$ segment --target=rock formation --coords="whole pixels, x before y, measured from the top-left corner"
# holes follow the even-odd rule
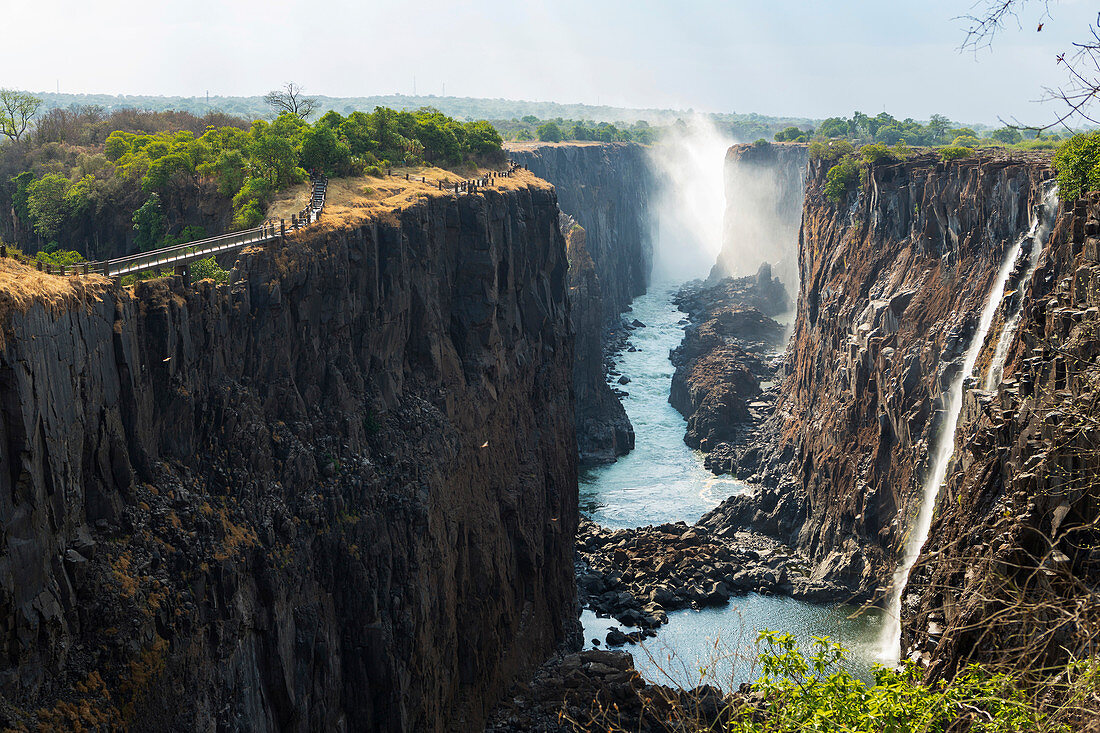
[[[200,730],[478,730],[500,693],[578,633],[572,568],[577,507],[571,378],[573,350],[566,296],[567,267],[554,192],[534,179],[515,191],[431,197],[363,224],[311,228],[273,247],[243,252],[227,287],[162,278],[131,287],[47,277],[2,260],[0,372],[0,497],[0,620],[3,630],[0,711],[2,726]]]
[[[827,162],[812,162],[800,236],[800,295],[785,377],[766,431],[772,444],[743,468],[735,452],[713,468],[750,475],[764,486],[756,497],[731,497],[702,521],[711,527],[748,527],[769,531],[815,560],[817,576],[845,582],[856,592],[873,596],[890,577],[903,536],[918,505],[928,449],[943,398],[1008,245],[1028,229],[1031,208],[1041,197],[1041,182],[1052,175],[1044,156],[983,154],[946,164],[930,152],[901,163],[881,163],[867,168],[863,184],[836,203],[823,194]]]
[[[986,393],[978,382],[967,392],[956,438],[955,463],[941,494],[929,539],[913,571],[902,608],[904,654],[931,664],[930,675],[950,674],[967,661],[1001,662],[1015,669],[1054,668],[1094,656],[1100,609],[1095,588],[1100,580],[1100,492],[1096,478],[1100,473],[1095,421],[1100,385],[1096,362],[1100,346],[1100,193],[1091,193],[1086,200],[1065,202],[1053,233],[1044,243],[1037,269],[1023,295],[1022,315],[1000,386]]]
[[[764,262],[770,263],[777,277],[793,294],[798,286],[798,233],[807,176],[808,148],[805,144],[760,142],[752,144],[733,145],[727,152],[724,169],[726,206],[723,228],[723,245],[710,275],[712,281],[723,277],[752,275]]]
[[[610,356],[614,344],[624,331],[621,315],[634,297],[645,293],[652,265],[652,246],[649,221],[651,173],[644,148],[636,144],[612,143],[608,144],[513,145],[508,151],[511,159],[554,185],[565,219],[562,229],[570,248],[570,286],[572,314],[578,336],[578,359],[574,382],[577,398],[577,438],[582,463],[608,463],[634,447],[633,429],[622,406],[607,383]]]

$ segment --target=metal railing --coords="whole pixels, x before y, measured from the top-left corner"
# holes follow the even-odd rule
[[[291,222],[268,220],[258,227],[108,260],[57,266],[26,258],[26,263],[51,274],[68,275],[100,275],[112,277],[169,267],[182,268],[193,262],[228,252],[252,244],[260,244],[275,240],[292,231],[308,226],[320,220],[326,202],[328,178],[314,178],[310,199],[306,206],[291,218]],[[483,177],[453,183],[454,193],[475,194],[481,187],[491,187],[494,179],[513,176],[522,167],[510,160],[508,168],[502,171],[493,171]],[[437,181],[439,190],[450,190],[452,185]],[[0,257],[8,257],[7,247],[0,245]],[[426,177],[421,176],[421,181],[427,183]],[[403,178],[411,180],[407,172]]]

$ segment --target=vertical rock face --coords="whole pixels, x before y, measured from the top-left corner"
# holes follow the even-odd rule
[[[609,462],[633,449],[635,443],[633,428],[621,403],[606,381],[605,344],[606,327],[601,316],[603,304],[600,282],[586,247],[586,232],[573,218],[563,213],[560,218],[562,232],[565,238],[569,264],[569,295],[576,337],[573,376],[576,400],[576,428],[580,461],[587,464]]]
[[[17,308],[6,298],[0,350],[0,530],[1,719],[4,727],[127,724],[137,729],[360,730],[477,730],[504,687],[574,635],[573,543],[577,517],[571,374],[573,346],[566,295],[567,267],[554,192],[533,186],[513,192],[427,199],[386,220],[342,230],[328,225],[240,257],[232,286],[183,288],[178,279],[145,282],[130,290],[101,283]]]
[[[890,578],[901,543],[918,505],[930,444],[938,426],[944,394],[961,365],[962,356],[1008,245],[1028,229],[1031,209],[1041,198],[1041,181],[1052,175],[1044,159],[982,155],[946,165],[929,153],[901,163],[869,167],[864,183],[835,204],[824,196],[826,165],[812,162],[800,236],[800,291],[795,331],[788,352],[787,372],[768,431],[773,442],[764,461],[753,463],[754,478],[770,488],[753,500],[735,496],[716,509],[710,521],[764,528],[806,551],[818,564],[818,573],[847,583],[856,592],[870,594]],[[734,458],[722,469],[739,471]]]
[[[723,228],[723,246],[710,276],[711,281],[731,276],[750,276],[765,262],[770,263],[775,274],[792,293],[797,286],[798,266],[798,231],[806,185],[808,148],[805,144],[785,143],[736,144],[728,150],[725,161],[725,184],[726,206]]]
[[[1096,365],[1100,342],[1100,192],[1084,200],[1066,203],[1024,295],[1020,321],[1001,384],[991,392],[968,390],[956,439],[955,464],[942,491],[927,544],[912,574],[903,606],[903,654],[931,663],[931,674],[949,674],[968,660],[1003,662],[1015,670],[1052,668],[1095,655],[1095,635],[1100,616],[1095,589],[1100,579],[1100,486],[1100,452],[1097,448],[1095,418],[1100,392],[1100,372]]]
[[[515,145],[508,151],[511,159],[555,186],[562,212],[569,218],[562,225],[569,246],[571,306],[578,339],[578,361],[574,372],[577,401],[577,436],[582,463],[610,462],[634,448],[633,429],[622,406],[607,383],[607,367],[604,357],[607,331],[621,329],[620,315],[635,297],[645,293],[652,265],[652,245],[649,217],[649,199],[652,188],[652,176],[645,149],[636,144],[614,143],[607,144]]]
[[[653,249],[650,227],[649,198],[653,189],[652,174],[644,147],[631,143],[608,143],[604,144],[571,144],[513,147],[508,151],[512,161],[528,167],[535,175],[555,185],[561,210],[574,218],[586,231],[586,245],[600,282],[604,305],[604,321],[613,320],[628,307],[632,299],[646,292],[652,267]]]

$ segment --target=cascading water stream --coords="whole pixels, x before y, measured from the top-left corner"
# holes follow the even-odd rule
[[[966,382],[972,375],[996,313],[1004,297],[1006,286],[1025,241],[1036,234],[1042,212],[1037,211],[1033,216],[1031,226],[1027,234],[1022,234],[1006,254],[980,315],[978,327],[965,353],[962,369],[952,382],[945,399],[945,420],[936,439],[933,455],[932,469],[923,486],[919,512],[907,538],[902,559],[894,574],[884,620],[880,654],[883,660],[896,663],[901,654],[901,604],[910,574],[928,537],[938,495],[954,453],[955,435],[963,402],[963,390]],[[1035,252],[1041,248],[1041,241],[1033,244],[1033,256],[1037,259]],[[1002,341],[1008,329],[1007,325],[1002,331]],[[1045,201],[1051,195],[1049,191],[1044,194]]]
[[[1054,215],[1058,207],[1057,197],[1058,189],[1057,184],[1051,184],[1045,190],[1041,210],[1038,216],[1033,218],[1031,229],[1026,237],[1032,241],[1026,270],[1017,286],[1017,292],[1024,292],[1036,268],[1042,249],[1042,244],[1052,227]],[[1005,362],[1023,311],[1022,303],[1008,319],[1002,329],[998,341],[983,388],[987,392],[1000,384]]]

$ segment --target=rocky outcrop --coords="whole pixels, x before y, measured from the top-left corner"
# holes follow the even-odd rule
[[[689,319],[681,345],[671,352],[670,358],[675,368],[669,401],[687,420],[686,444],[707,452],[723,442],[733,441],[746,425],[760,420],[759,408],[753,404],[761,394],[761,380],[773,380],[778,363],[769,357],[781,344],[786,330],[770,317],[788,310],[789,302],[783,286],[765,262],[754,277],[724,278],[713,283],[691,282],[682,287],[673,300]]]
[[[1057,670],[1071,661],[1093,657],[1100,612],[1096,589],[1100,581],[1100,490],[1096,478],[1100,473],[1095,416],[1100,394],[1100,317],[1100,193],[1091,193],[1086,200],[1065,202],[1054,231],[1047,241],[1023,299],[1021,318],[1000,387],[985,393],[980,382],[969,385],[958,429],[953,467],[941,492],[928,541],[913,571],[902,603],[903,654],[929,664],[931,676],[949,675],[968,661],[999,662],[1011,669]],[[1095,720],[1095,699],[1084,704]],[[1049,693],[1056,699],[1061,689],[1056,682]]]
[[[627,730],[642,733],[665,733],[672,726],[702,722],[715,729],[727,728],[736,714],[755,715],[764,707],[764,694],[749,690],[746,684],[735,693],[727,694],[710,685],[687,690],[649,684],[635,671],[632,655],[621,651],[586,650],[555,657],[543,665],[529,683],[519,684],[510,691],[508,698],[493,714],[485,733],[574,733],[579,730]]]
[[[586,245],[601,285],[604,322],[614,321],[629,305],[634,298],[646,292],[652,266],[653,248],[649,217],[649,198],[653,189],[652,174],[644,147],[631,143],[512,145],[508,147],[509,158],[555,186],[561,210],[574,218],[586,231]]]
[[[574,384],[577,395],[576,429],[581,462],[585,464],[609,463],[634,448],[634,432],[624,409],[606,380],[615,343],[625,335],[621,317],[633,298],[645,293],[653,260],[648,204],[652,184],[645,149],[635,144],[613,143],[609,144],[515,144],[508,149],[511,159],[554,185],[563,211],[562,230],[569,248],[571,309],[578,337]]]
[[[751,275],[765,262],[770,263],[777,277],[792,293],[798,288],[798,233],[807,178],[808,146],[803,144],[758,142],[731,146],[726,155],[724,172],[726,207],[724,219],[722,248],[710,275],[710,280]]]
[[[0,719],[3,727],[130,727],[143,730],[478,730],[503,690],[579,633],[572,573],[577,502],[571,382],[573,351],[566,296],[567,267],[554,192],[534,181],[516,191],[433,197],[354,228],[322,224],[268,248],[242,253],[229,287],[161,278],[127,289],[101,281],[52,300],[6,276],[0,354],[0,498],[0,626]]]
[[[613,629],[607,636],[608,645],[636,642],[654,634],[667,620],[667,611],[725,605],[733,597],[751,592],[792,596],[804,600],[839,600],[847,597],[845,589],[812,575],[809,561],[772,538],[725,527],[716,531],[702,522],[690,527],[682,522],[628,529],[609,530],[582,518],[578,532],[578,591],[581,604],[602,616],[613,617],[626,626],[638,629],[627,634]]]
[[[565,239],[569,265],[569,296],[576,338],[573,377],[576,401],[576,429],[579,456],[582,464],[609,463],[634,448],[634,431],[623,406],[606,379],[608,368],[606,356],[609,347],[607,327],[602,318],[602,289],[586,244],[586,232],[573,218],[563,213],[560,217],[561,229]]]
[[[961,358],[1007,246],[1028,229],[1031,209],[1041,199],[1041,182],[1052,175],[1045,157],[986,153],[946,164],[927,152],[904,162],[869,166],[862,184],[835,203],[823,194],[827,164],[812,162],[800,236],[800,292],[795,330],[788,352],[786,374],[767,428],[772,443],[748,470],[764,485],[757,498],[733,497],[703,520],[713,527],[746,527],[776,531],[779,539],[806,553],[817,565],[816,574],[846,583],[856,592],[871,596],[890,578],[904,536],[919,503],[930,442],[938,426],[944,392],[961,366]],[[742,472],[735,458],[717,469]]]

